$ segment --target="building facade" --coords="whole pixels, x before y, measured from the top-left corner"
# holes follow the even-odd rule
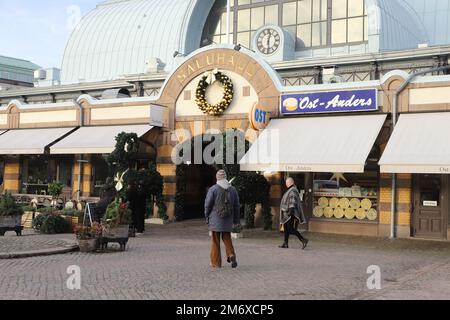
[[[8,90],[16,89],[22,87],[32,87],[34,79],[34,71],[40,67],[30,62],[19,59],[4,56],[0,56],[0,89],[4,92]]]
[[[164,192],[170,218],[174,219],[178,178],[173,156],[178,144],[208,133],[236,129],[244,133],[252,147],[242,160],[241,170],[263,173],[271,185],[271,204],[276,226],[284,178],[293,175],[302,191],[311,231],[376,236],[422,237],[449,239],[450,205],[448,176],[450,165],[450,150],[446,143],[450,79],[447,71],[450,41],[435,36],[428,15],[421,14],[421,1],[330,0],[274,1],[234,1],[232,8],[232,44],[220,44],[227,40],[225,1],[187,1],[130,0],[126,1],[105,1],[85,17],[68,42],[62,65],[62,85],[18,90],[0,94],[0,151],[4,176],[4,189],[17,194],[45,194],[45,183],[54,180],[65,182],[67,197],[95,198],[106,178],[105,157],[113,149],[115,136],[122,131],[136,132],[142,139],[142,166],[155,159],[166,183]],[[210,165],[189,164],[186,175],[186,218],[201,218],[204,192],[213,182],[214,170]],[[233,96],[222,115],[206,115],[198,99],[207,78],[214,78],[218,71],[233,83]],[[220,102],[225,90],[217,81],[207,86],[206,101]],[[438,5],[431,11],[442,20]],[[410,75],[423,70],[423,75],[410,79]],[[170,21],[169,25],[157,22]]]

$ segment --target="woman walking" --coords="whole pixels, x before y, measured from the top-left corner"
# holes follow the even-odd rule
[[[304,249],[307,247],[309,240],[303,237],[298,230],[299,224],[305,224],[306,220],[302,206],[299,192],[296,186],[293,178],[288,178],[286,181],[286,186],[288,189],[284,195],[281,202],[280,211],[280,221],[281,229],[284,230],[284,244],[279,247],[284,249],[289,248],[289,238],[291,234],[297,236],[302,243]]]

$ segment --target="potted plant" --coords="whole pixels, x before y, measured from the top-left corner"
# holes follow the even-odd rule
[[[243,238],[244,236],[242,230],[243,232],[243,229],[241,225],[237,225],[239,226],[234,226],[232,232],[232,238],[236,239]]]
[[[61,211],[61,213],[62,217],[66,219],[72,226],[74,228],[83,223],[83,217],[84,213],[75,209],[65,209]]]
[[[0,235],[3,236],[6,231],[16,231],[17,235],[21,235],[22,228],[21,223],[21,219],[24,212],[22,207],[16,203],[16,201],[12,195],[12,194],[7,192],[1,197],[0,202]]]
[[[99,223],[95,223],[91,226],[79,226],[75,228],[75,234],[78,244],[80,251],[85,253],[94,252],[98,249],[99,245],[99,240],[102,235],[102,227]]]
[[[128,207],[128,203],[126,203],[116,200],[109,205],[104,216],[103,221],[103,225],[102,244],[107,246],[108,242],[117,242],[121,245],[121,249],[124,250],[129,237],[129,231],[131,220],[131,211]]]
[[[56,207],[58,204],[58,199],[61,194],[62,194],[64,186],[62,183],[58,182],[53,182],[48,185],[48,191],[51,196],[52,196],[52,200],[51,205]]]

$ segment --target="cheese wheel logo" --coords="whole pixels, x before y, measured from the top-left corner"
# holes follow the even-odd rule
[[[283,106],[285,107],[286,111],[291,112],[296,111],[298,108],[298,99],[294,98],[289,98],[285,100],[284,99]]]

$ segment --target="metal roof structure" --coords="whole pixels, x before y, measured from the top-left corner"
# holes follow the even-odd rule
[[[117,80],[129,76],[153,73],[157,70],[168,73],[174,69],[179,58],[174,58],[174,51],[187,55],[199,48],[205,22],[215,1],[208,0],[109,0],[101,3],[84,17],[68,41],[62,63],[62,84],[76,84],[80,83]],[[421,8],[422,0],[366,0],[369,24],[369,40],[364,49],[350,48],[337,51],[344,55],[387,52],[417,48],[419,44],[427,43],[433,45],[432,39],[436,39],[425,18],[432,20],[440,14],[437,10],[439,6]],[[328,51],[323,51],[318,55],[312,54],[311,58],[324,57]],[[296,61],[301,62],[306,56],[297,56]],[[447,20],[450,18],[450,11],[445,11]],[[431,12],[424,15],[420,8]],[[450,3],[450,0],[438,0],[440,1]]]
[[[103,2],[83,18],[79,26],[72,34],[67,44],[62,63],[62,83],[70,83],[89,82],[101,80],[112,80],[124,75],[147,73],[150,63],[158,58],[164,70],[171,70],[175,60],[173,53],[177,51],[187,54],[193,51],[199,47],[202,29],[213,3],[211,0],[172,0],[168,1],[154,0],[110,0]]]

